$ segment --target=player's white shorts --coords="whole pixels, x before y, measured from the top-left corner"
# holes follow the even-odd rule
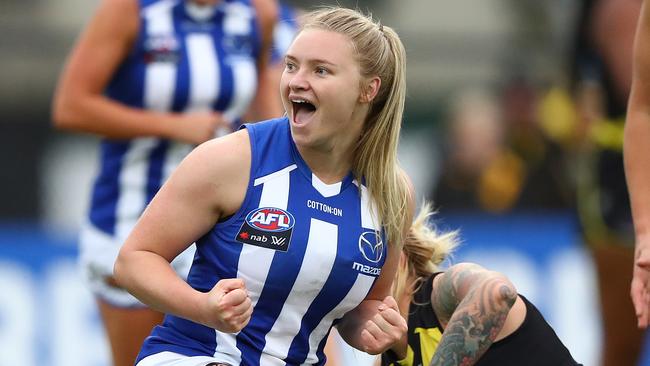
[[[126,238],[113,237],[99,230],[93,224],[85,223],[82,227],[79,240],[80,256],[79,262],[82,278],[94,295],[114,306],[128,308],[141,308],[146,306],[125,290],[110,284],[106,278],[113,276],[113,267],[121,246]],[[181,278],[186,279],[188,273],[192,263],[195,251],[195,245],[193,244],[173,261],[172,265]]]
[[[167,351],[155,354],[146,357],[136,364],[136,366],[209,366],[229,366],[230,364],[213,357],[203,356],[188,356],[187,356]]]

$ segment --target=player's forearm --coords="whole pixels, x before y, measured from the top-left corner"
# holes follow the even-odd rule
[[[122,250],[117,258],[114,269],[114,276],[118,284],[123,287],[145,304],[164,313],[170,313],[196,322],[204,323],[202,311],[205,294],[195,290],[179,277],[165,259],[155,253],[144,251],[126,251]]]
[[[631,108],[626,122],[624,148],[624,156],[626,176],[630,197],[634,222],[635,230],[637,238],[650,235],[650,189],[647,188],[650,183],[650,112],[634,108]]]
[[[171,138],[175,127],[181,128],[181,124],[175,123],[175,118],[173,114],[145,110],[131,107],[121,104],[101,95],[79,94],[74,96],[64,94],[56,97],[53,109],[53,117],[55,126],[62,129],[91,133],[110,138],[131,138],[145,136],[158,136]]]
[[[500,277],[487,279],[484,283],[478,283],[470,290],[457,307],[444,330],[443,335],[432,360],[429,366],[456,365],[473,365],[484,354],[494,341],[502,328],[517,297],[516,291],[510,282]]]

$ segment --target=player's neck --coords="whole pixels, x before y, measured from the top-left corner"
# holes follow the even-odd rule
[[[299,147],[298,149],[303,159],[310,169],[323,183],[332,184],[342,181],[349,173],[352,167],[352,151],[342,153],[338,152],[334,149],[329,150],[302,148]]]

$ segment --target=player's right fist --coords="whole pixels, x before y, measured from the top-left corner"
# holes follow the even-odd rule
[[[250,320],[253,309],[252,304],[247,291],[243,279],[221,279],[207,294],[207,299],[206,310],[204,313],[206,326],[207,325],[221,331],[231,333],[236,333],[245,327]]]

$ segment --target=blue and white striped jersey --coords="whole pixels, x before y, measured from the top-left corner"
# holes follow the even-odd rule
[[[387,254],[385,240],[376,215],[371,207],[366,187],[357,183],[350,174],[340,183],[326,184],[313,174],[301,157],[291,137],[287,117],[245,126],[250,136],[252,154],[251,177],[243,204],[233,216],[218,224],[197,242],[197,251],[188,279],[189,285],[206,293],[222,278],[240,278],[244,280],[254,307],[250,323],[238,334],[226,334],[175,316],[167,315],[164,324],[155,328],[144,344],[138,360],[150,355],[166,351],[192,356],[211,356],[233,365],[322,365],[325,360],[323,348],[331,326],[347,312],[357,306],[367,295],[379,275]]]
[[[232,121],[238,121],[254,97],[257,85],[257,69],[256,60],[261,47],[261,36],[254,8],[248,0],[224,0],[218,7],[208,8],[197,7],[192,1],[174,0],[140,0],[140,30],[132,50],[116,72],[105,92],[107,96],[126,105],[155,111],[192,112],[220,111]],[[101,146],[101,166],[95,182],[89,217],[90,224],[104,234],[123,239],[128,234],[145,207],[173,170],[192,149],[193,145],[152,137],[123,140],[103,140]]]

